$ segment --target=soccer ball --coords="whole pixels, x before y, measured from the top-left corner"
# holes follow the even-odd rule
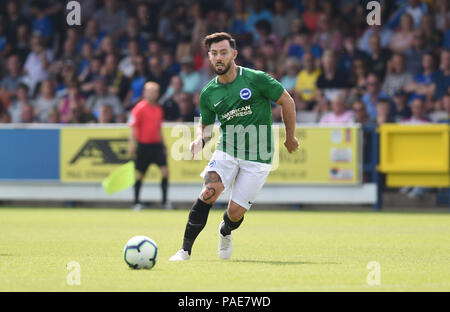
[[[124,248],[124,260],[131,268],[136,269],[151,269],[156,264],[158,253],[158,246],[153,240],[148,237],[144,236],[134,236],[127,242]]]

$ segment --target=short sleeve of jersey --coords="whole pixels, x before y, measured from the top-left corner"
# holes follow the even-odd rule
[[[273,78],[265,72],[260,71],[257,73],[258,79],[258,87],[263,95],[267,98],[274,102],[276,102],[280,97],[284,91],[284,87],[282,86],[280,82]]]
[[[199,102],[200,110],[200,123],[205,125],[209,125],[214,123],[216,118],[216,113],[210,109],[210,105],[209,100],[207,94],[206,95],[204,91],[200,94]]]

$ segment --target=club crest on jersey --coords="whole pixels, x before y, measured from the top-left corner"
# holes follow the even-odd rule
[[[244,88],[240,90],[240,97],[242,100],[246,100],[250,99],[252,94],[250,89],[248,88]]]

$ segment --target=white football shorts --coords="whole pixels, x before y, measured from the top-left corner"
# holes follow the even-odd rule
[[[207,172],[213,171],[219,175],[225,188],[225,190],[231,187],[231,200],[241,206],[248,210],[254,202],[257,195],[263,186],[270,172],[272,165],[258,162],[239,159],[217,149],[213,154],[208,164],[200,175],[203,179]]]

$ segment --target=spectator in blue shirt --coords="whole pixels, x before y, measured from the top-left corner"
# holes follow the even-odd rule
[[[142,35],[140,31],[139,26],[138,19],[133,16],[128,18],[124,34],[119,38],[118,42],[119,48],[121,53],[127,53],[128,43],[133,40],[137,41],[139,46],[139,50],[143,51],[147,48],[148,42]]]
[[[0,16],[0,59],[2,59],[8,55],[11,51],[12,46],[11,45],[9,42],[8,36],[6,32],[5,22],[3,17]]]
[[[362,59],[366,61],[368,57],[366,53],[358,49],[356,45],[355,38],[351,36],[347,36],[344,40],[344,50],[340,57],[339,62],[338,68],[344,71],[349,75],[350,75],[354,59]]]
[[[256,41],[260,38],[256,30],[255,26],[258,21],[262,20],[266,20],[270,23],[272,23],[272,21],[273,17],[271,12],[267,9],[263,7],[263,5],[262,1],[260,1],[256,0],[252,1],[252,6],[249,10],[250,13],[247,20],[246,27],[246,31],[252,33],[253,37]]]
[[[113,0],[103,0],[104,6],[99,9],[93,14],[93,19],[98,20],[101,31],[114,36],[118,35],[123,27],[126,25],[128,16],[127,12],[123,7],[127,2],[123,1]]]
[[[293,92],[295,88],[297,81],[297,76],[299,72],[300,67],[300,63],[297,58],[294,58],[290,57],[292,58],[287,58],[284,64],[286,74],[281,78],[280,82],[285,89],[290,92]]]
[[[249,14],[247,10],[245,1],[241,0],[234,0],[233,4],[233,9],[231,27],[230,31],[233,33],[237,40],[239,40],[245,37],[245,36],[248,32],[246,27],[247,23],[248,16]]]
[[[20,83],[22,83],[24,78],[22,74],[22,65],[18,56],[12,53],[7,60],[7,64],[8,74],[3,77],[0,81],[0,97],[4,96],[10,100],[14,100],[16,96],[18,87]]]
[[[450,49],[450,27],[449,27],[444,34],[443,39],[443,44],[444,48],[449,49]]]
[[[78,47],[78,51],[80,52],[84,43],[89,42],[93,47],[95,52],[97,52],[101,45],[102,41],[106,34],[100,31],[97,21],[93,19],[92,19],[87,22],[84,32],[83,36],[79,42]]]
[[[434,94],[435,98],[440,98],[448,91],[450,84],[450,50],[446,50],[442,51],[441,55],[440,70],[436,73],[434,87]]]
[[[127,96],[125,100],[125,109],[130,109],[140,100],[142,96],[142,92],[144,85],[147,81],[148,77],[146,62],[145,58],[140,55],[135,57],[134,57],[132,61],[136,70],[135,71],[130,84],[130,89]]]
[[[422,29],[418,29],[414,31],[412,46],[405,52],[406,68],[407,71],[414,75],[414,74],[419,73],[421,69],[423,56],[427,51],[425,44],[425,35]]]
[[[201,90],[203,86],[200,85],[201,80],[201,76],[198,72],[194,71],[193,66],[194,65],[192,57],[188,56],[184,56],[180,61],[181,67],[180,76],[183,81],[183,91],[189,94],[193,94],[197,91]]]
[[[320,60],[322,56],[323,52],[322,48],[318,45],[312,43],[312,39],[310,38],[308,30],[303,29],[293,35],[291,40],[287,42],[284,49],[288,57],[292,56],[296,57],[301,61],[305,52],[309,52],[313,55],[315,59]]]
[[[368,114],[370,119],[374,120],[377,115],[377,111],[376,107],[378,102],[381,100],[389,100],[389,95],[381,90],[381,85],[379,77],[375,73],[370,73],[367,78],[367,92],[362,96],[361,101],[365,104],[366,110]]]
[[[425,45],[427,49],[431,50],[435,50],[442,46],[443,33],[436,27],[436,23],[433,15],[431,14],[425,14],[422,19],[421,28],[419,28],[423,31],[425,39]],[[449,15],[450,17],[450,12]]]
[[[391,17],[385,25],[391,29],[394,29],[399,26],[401,17],[405,13],[409,14],[412,16],[414,23],[414,28],[419,28],[422,18],[425,14],[429,12],[428,4],[424,1],[416,0],[408,0],[407,4],[399,8]]]
[[[89,72],[89,67],[90,63],[94,56],[94,52],[93,47],[89,42],[85,42],[82,47],[80,61],[77,68],[77,73],[79,76],[82,75],[87,74],[88,70]]]
[[[418,96],[422,96],[429,97],[431,100],[433,93],[433,85],[435,82],[436,76],[434,55],[430,52],[426,52],[422,57],[422,65],[423,71],[419,72],[413,77],[413,81],[406,85],[403,89],[407,92],[412,94],[409,102]]]
[[[394,94],[392,98],[394,104],[393,109],[394,107],[394,118],[396,122],[399,122],[405,119],[410,118],[412,113],[411,110],[410,106],[408,104],[408,98],[406,93],[402,90],[397,90]]]
[[[44,38],[46,44],[49,44],[53,33],[53,28],[52,23],[50,17],[46,16],[45,11],[45,7],[41,1],[33,1],[30,6],[31,11],[34,18],[32,22],[32,32],[36,34],[37,33]]]
[[[358,42],[358,48],[363,51],[367,53],[373,53],[370,42],[371,38],[373,35],[377,35],[379,37],[380,41],[380,46],[383,48],[388,48],[392,37],[393,33],[390,29],[385,27],[383,28],[379,25],[375,25],[371,26],[365,31],[361,37]]]

